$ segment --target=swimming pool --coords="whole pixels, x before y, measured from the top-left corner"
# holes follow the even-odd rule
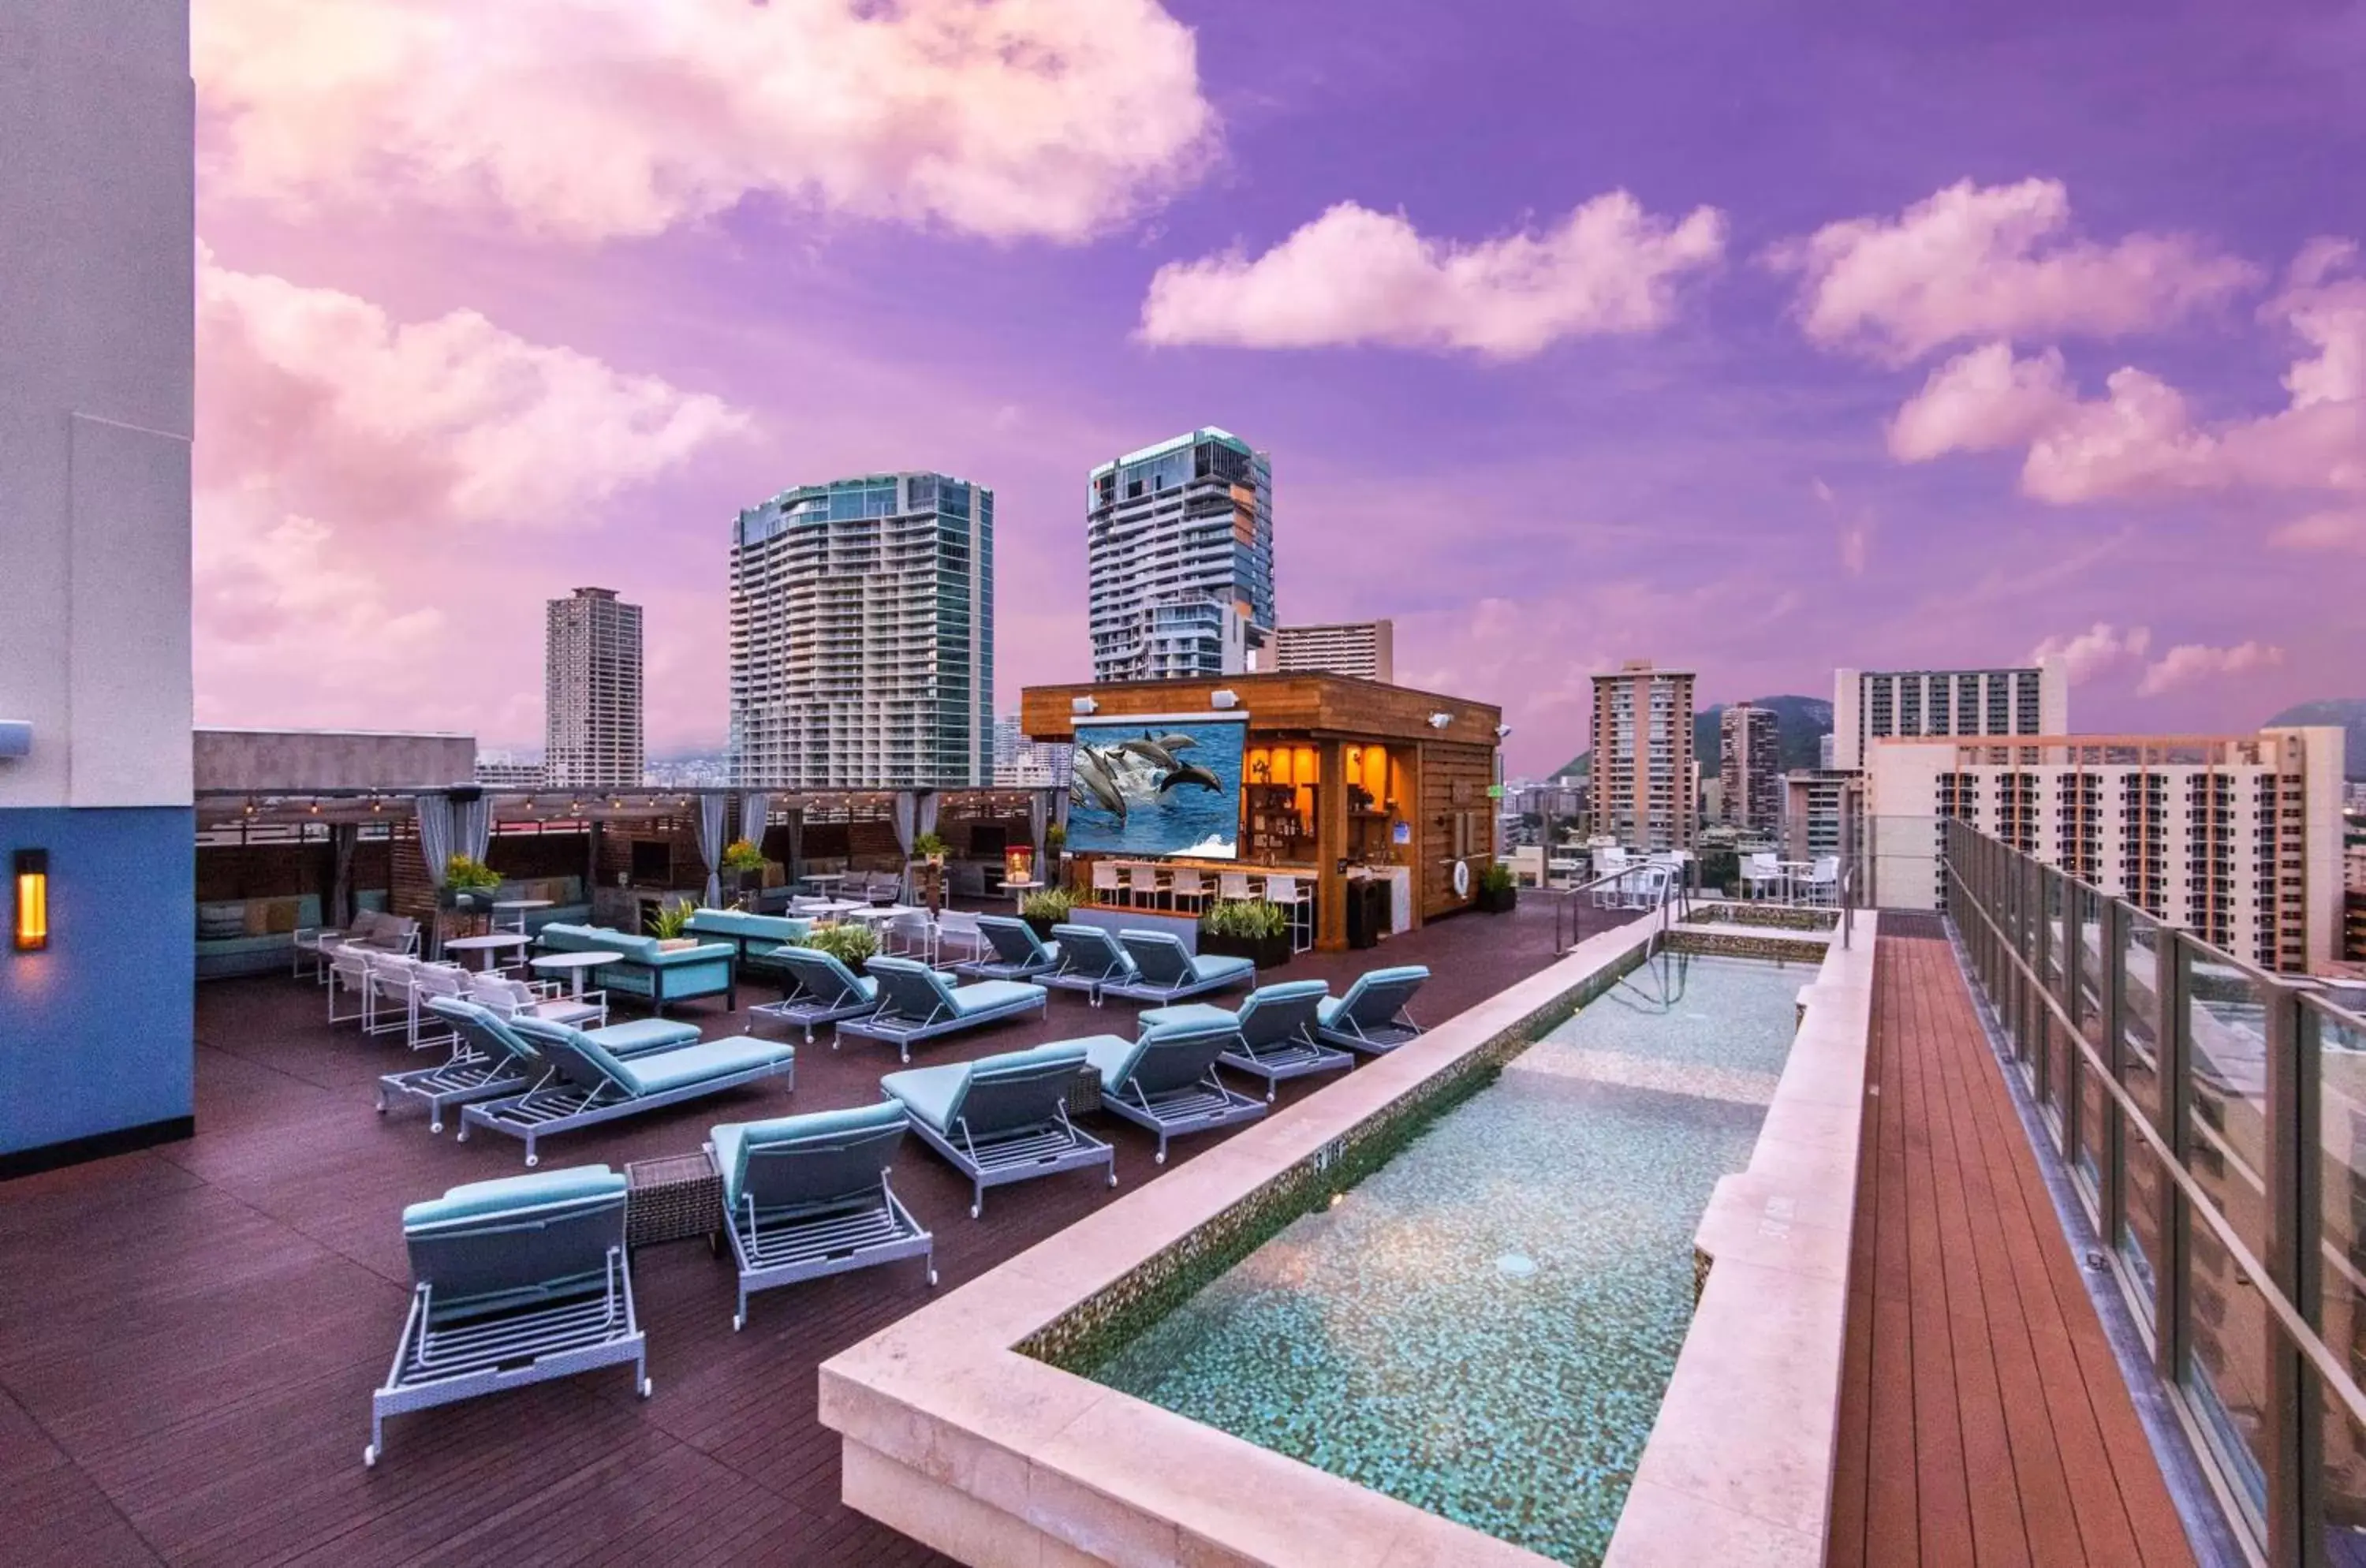
[[[1330,1208],[1301,1218],[1088,1371],[1100,1382],[1526,1548],[1574,1564],[1597,1562],[1607,1544],[1690,1322],[1694,1288],[1692,1235],[1718,1178],[1746,1167],[1793,1033],[1794,997],[1810,968],[1679,953],[1645,964],[1512,1062],[1495,1083],[1437,1119]]]

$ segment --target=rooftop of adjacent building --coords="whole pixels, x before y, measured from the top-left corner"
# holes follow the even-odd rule
[[[1243,456],[1254,457],[1256,454],[1249,445],[1234,434],[1219,427],[1204,426],[1125,454],[1114,459],[1098,465],[1090,470],[1088,477],[1095,479],[1121,468],[1189,447],[1204,441],[1211,441],[1228,447]]]

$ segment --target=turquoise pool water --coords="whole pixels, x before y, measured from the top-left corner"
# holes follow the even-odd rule
[[[1093,1371],[1101,1382],[1549,1557],[1583,1565],[1605,1551],[1692,1316],[1692,1234],[1718,1177],[1744,1168],[1793,1033],[1793,998],[1809,968],[1679,954],[1645,966],[1513,1062],[1496,1083],[1446,1114],[1330,1209],[1302,1217]]]

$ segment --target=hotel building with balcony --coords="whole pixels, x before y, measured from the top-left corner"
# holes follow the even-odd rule
[[[1389,618],[1365,622],[1279,627],[1275,634],[1273,669],[1279,673],[1333,673],[1384,682],[1393,682],[1393,622]]]
[[[994,491],[950,475],[916,471],[872,475],[794,489],[739,513],[733,528],[730,564],[730,777],[738,785],[814,790],[970,786],[989,782],[992,763]]]
[[[1698,777],[1694,740],[1694,673],[1657,669],[1648,660],[1628,660],[1617,672],[1593,676],[1592,785],[1596,830],[1632,851],[1648,852],[1690,849],[1698,827]]]
[[[547,601],[546,650],[546,740],[543,782],[554,788],[639,787],[645,773],[642,607],[622,602],[614,589],[577,588],[569,598]]]
[[[1088,617],[1096,682],[1175,679],[1241,673],[1253,668],[1274,637],[1275,612],[1270,457],[1224,430],[1206,426],[1098,466],[1087,478]]]

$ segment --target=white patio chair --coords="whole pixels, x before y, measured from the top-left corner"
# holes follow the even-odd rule
[[[1246,901],[1256,897],[1248,874],[1242,872],[1222,872],[1218,874],[1218,897],[1226,901]]]
[[[1296,877],[1268,874],[1263,881],[1266,901],[1283,907],[1290,921],[1293,952],[1308,951],[1313,945],[1312,919],[1312,900],[1301,889]]]
[[[343,943],[328,951],[327,1016],[329,1022],[365,1021],[368,1010],[370,950]],[[340,1010],[341,997],[348,999],[351,1010]]]
[[[986,943],[975,912],[948,908],[941,913],[936,923],[937,952],[940,957],[949,957],[957,942],[961,947],[964,960],[975,961],[984,956]]]
[[[367,984],[364,993],[364,1032],[375,1035],[400,1032],[408,1033],[414,1004],[412,1000],[413,976],[420,961],[404,954],[373,952],[366,956]]]
[[[579,998],[567,994],[560,981],[528,981],[500,974],[471,974],[468,977],[468,997],[503,1018],[530,1017],[585,1029],[604,1026],[609,1016],[605,989],[589,989]]]
[[[1745,898],[1763,899],[1779,894],[1784,878],[1776,856],[1772,852],[1761,852],[1749,854],[1740,869]]]
[[[1822,856],[1816,859],[1798,885],[1801,901],[1813,907],[1829,908],[1837,906],[1839,876],[1839,857]]]
[[[1096,903],[1116,906],[1124,903],[1124,892],[1120,866],[1112,861],[1103,859],[1094,862],[1091,885]]]
[[[429,997],[442,997],[456,1000],[468,999],[468,975],[456,964],[422,964],[413,966],[408,1003],[408,1043],[411,1049],[451,1043],[456,1032],[423,1006]]]
[[[882,929],[882,946],[884,951],[912,954],[933,965],[936,961],[940,944],[940,925],[925,908],[912,908],[893,916]],[[975,916],[968,917],[974,923]]]
[[[1170,907],[1178,911],[1188,910],[1195,914],[1203,910],[1208,903],[1210,891],[1202,873],[1194,868],[1177,867],[1171,872],[1167,892]]]

